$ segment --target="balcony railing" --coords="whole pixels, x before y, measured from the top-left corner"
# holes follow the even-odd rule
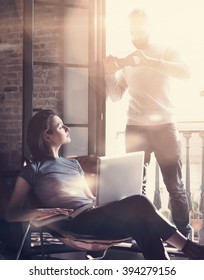
[[[188,129],[189,125],[185,127],[185,125],[180,124],[179,131],[181,135],[182,152],[183,166],[183,171],[186,191],[188,199],[190,210],[190,218],[192,229],[192,239],[197,239],[200,244],[204,244],[204,122],[200,122],[195,125],[190,124],[190,126],[195,128]],[[171,205],[167,202],[167,207],[163,206],[165,203],[164,198],[168,200],[168,194],[163,185],[163,180],[161,180],[161,174],[157,162],[153,159],[151,163],[150,169],[153,168],[153,172],[148,172],[148,185],[154,186],[154,190],[150,190],[150,194],[152,191],[152,200],[156,207],[162,211],[170,219],[170,211],[168,205]],[[121,142],[124,146],[124,131],[117,131],[115,136],[116,142],[116,148],[118,144],[121,150]],[[194,184],[196,185],[197,189],[195,188]],[[148,189],[147,194],[148,196]]]

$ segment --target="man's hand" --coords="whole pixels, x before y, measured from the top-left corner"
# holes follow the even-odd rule
[[[133,58],[136,66],[137,65],[148,65],[148,64],[151,59],[151,58],[144,54],[143,51],[139,50],[136,50],[133,56]]]
[[[108,57],[104,58],[103,62],[104,66],[104,71],[107,75],[108,74],[114,73],[119,69],[115,59],[113,56],[106,56]]]
[[[114,73],[118,70],[126,66],[131,66],[135,67],[141,64],[141,63],[146,64],[148,61],[148,57],[144,56],[144,55],[142,52],[138,51],[138,52],[136,55],[132,56],[133,55],[122,58],[114,57],[113,56],[109,56],[104,59],[104,69],[105,73],[109,74]]]
[[[114,73],[118,70],[126,66],[131,66],[136,67],[142,65],[148,65],[151,61],[152,59],[145,55],[141,50],[137,50],[134,54],[123,58],[114,57],[110,55],[111,56],[106,57],[103,62],[104,64],[104,70],[106,74],[109,74]]]

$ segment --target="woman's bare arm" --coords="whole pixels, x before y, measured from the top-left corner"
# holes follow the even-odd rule
[[[69,215],[69,211],[66,210],[68,209],[52,208],[45,208],[27,209],[23,208],[23,207],[28,196],[28,194],[30,190],[30,185],[22,177],[18,177],[15,186],[13,193],[9,202],[8,205],[5,216],[6,219],[11,222],[26,221],[30,221],[30,220],[46,218],[47,217],[58,214],[62,214]]]

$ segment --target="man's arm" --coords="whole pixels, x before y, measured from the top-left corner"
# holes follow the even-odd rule
[[[127,88],[127,85],[123,76],[123,72],[122,68],[120,71],[121,66],[118,64],[117,59],[111,56],[104,58],[104,70],[105,76],[106,90],[108,95],[113,102],[115,102],[121,99],[124,93]]]
[[[190,71],[188,65],[181,61],[173,61],[163,59],[159,59],[146,56],[142,51],[138,50],[135,52],[134,59],[137,58],[138,58],[139,62],[137,65],[145,65],[149,67],[153,68],[163,73],[175,78],[182,79],[189,79],[190,77]]]

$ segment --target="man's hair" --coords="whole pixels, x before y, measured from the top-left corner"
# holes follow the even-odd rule
[[[45,139],[45,133],[52,133],[52,118],[56,115],[52,110],[44,109],[45,110],[41,110],[34,115],[31,119],[28,125],[27,132],[27,141],[30,151],[32,155],[32,160],[35,161],[41,161],[50,158],[49,153],[50,153],[50,149]]]
[[[130,12],[128,16],[129,19],[133,19],[135,17],[140,17],[146,20],[147,20],[147,15],[142,9],[136,8]]]

